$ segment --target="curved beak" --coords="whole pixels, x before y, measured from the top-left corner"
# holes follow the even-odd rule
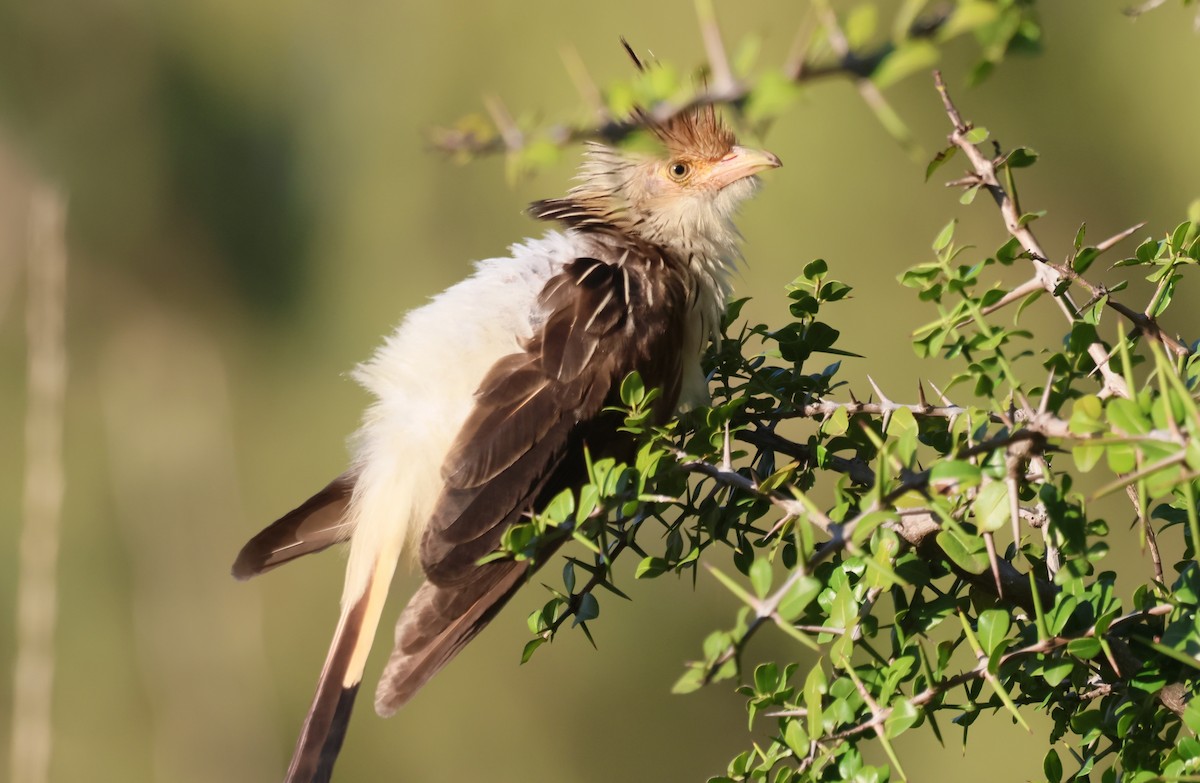
[[[738,146],[734,146],[728,154],[714,165],[710,172],[711,182],[718,188],[723,188],[736,181],[753,175],[761,171],[779,167],[783,164],[775,153]]]

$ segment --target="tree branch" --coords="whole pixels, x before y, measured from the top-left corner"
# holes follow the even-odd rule
[[[1078,310],[1066,292],[1056,295],[1063,277],[1048,261],[1048,257],[1028,225],[1028,219],[1023,217],[1015,200],[1000,183],[996,175],[996,165],[967,136],[973,126],[965,121],[950,97],[940,72],[934,71],[935,84],[954,129],[948,137],[951,144],[962,151],[970,161],[973,171],[973,186],[985,187],[999,207],[1009,234],[1019,241],[1031,258],[1038,279],[1046,291],[1051,294],[1068,321],[1073,324],[1079,321]],[[1104,391],[1107,395],[1130,396],[1124,377],[1111,368],[1107,348],[1098,341],[1089,345],[1087,351],[1104,380]]]

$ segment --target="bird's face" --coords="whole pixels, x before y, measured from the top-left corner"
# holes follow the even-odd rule
[[[757,173],[781,166],[780,158],[769,152],[731,144],[724,153],[717,156],[674,151],[666,157],[646,160],[636,166],[626,186],[626,195],[631,213],[638,217],[638,230],[650,239],[676,245],[708,240],[720,244],[727,244],[733,229],[730,222],[739,205],[754,192],[758,184]]]
[[[739,204],[753,193],[757,184],[756,173],[782,165],[777,155],[737,145],[731,132],[724,126],[710,106],[683,113],[662,124],[647,123],[664,147],[661,156],[640,156],[624,153],[602,145],[593,145],[581,173],[582,183],[571,194],[609,219],[642,238],[688,252],[705,244],[722,255],[734,246],[738,236],[731,220]]]

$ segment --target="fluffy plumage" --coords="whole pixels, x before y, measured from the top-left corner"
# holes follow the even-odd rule
[[[479,262],[473,275],[412,312],[355,377],[375,398],[354,441],[354,463],[346,474],[253,538],[238,557],[234,574],[244,579],[351,534],[340,621],[288,773],[288,781],[328,781],[340,746],[394,569],[403,551],[417,551],[426,580],[410,601],[397,625],[396,645],[376,693],[376,711],[386,716],[402,705],[484,627],[526,579],[528,562],[477,562],[495,549],[506,528],[562,491],[585,481],[584,455],[626,457],[634,445],[618,431],[619,418],[603,409],[617,401],[617,390],[624,376],[637,370],[650,386],[663,389],[654,414],[664,421],[677,406],[704,402],[707,390],[697,362],[705,340],[717,329],[740,239],[731,219],[738,204],[753,192],[756,172],[780,165],[773,154],[740,148],[709,107],[652,128],[666,149],[663,156],[634,156],[600,145],[589,146],[578,184],[562,199],[535,203],[530,213],[566,227],[512,248],[510,257]]]

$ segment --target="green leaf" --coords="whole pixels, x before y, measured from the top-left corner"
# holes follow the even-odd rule
[[[993,481],[982,488],[975,497],[973,504],[976,525],[981,532],[993,532],[1002,528],[1010,522],[1011,512],[1007,486],[1004,482]]]
[[[1094,637],[1084,637],[1071,640],[1067,645],[1067,652],[1076,657],[1083,659],[1091,659],[1101,654],[1102,650],[1099,640]]]
[[[578,603],[572,625],[575,626],[593,619],[599,616],[599,608],[598,601],[592,593],[584,593],[578,597]]]
[[[977,145],[988,139],[990,135],[989,131],[983,127],[976,127],[971,129],[964,135],[964,139],[970,144]]]
[[[864,47],[875,33],[878,25],[878,10],[874,4],[863,3],[853,8],[846,17],[842,27],[851,50],[858,50]]]
[[[1007,610],[1000,609],[990,609],[980,613],[977,624],[978,630],[978,638],[985,654],[990,658],[1003,651],[1003,646],[1010,628],[1010,616]]]
[[[635,408],[639,406],[645,398],[645,387],[639,373],[635,371],[626,376],[621,384],[620,391],[620,396],[623,404],[628,407]]]
[[[1038,211],[1021,215],[1018,220],[1018,227],[1023,227],[1044,216],[1047,214],[1047,210],[1038,210]]]
[[[803,758],[809,753],[809,739],[804,729],[799,720],[793,719],[787,721],[784,732],[784,742],[798,758]]]
[[[920,711],[908,698],[898,697],[891,705],[892,711],[884,721],[885,735],[889,738],[894,738],[910,728],[920,719]]]
[[[547,641],[544,637],[539,636],[527,642],[523,649],[520,661],[521,664],[526,663],[532,656],[536,649]]]
[[[983,539],[977,536],[970,536],[957,530],[943,529],[936,536],[937,542],[949,559],[957,565],[970,573],[981,574],[988,570],[990,564]]]
[[[932,244],[932,249],[936,252],[940,252],[946,248],[950,243],[952,239],[957,221],[952,219],[939,233]]]
[[[808,733],[810,737],[820,737],[823,733],[823,696],[827,690],[827,682],[820,660],[812,666],[806,679],[804,689],[804,702],[807,713],[806,718]]]
[[[965,460],[957,460],[949,459],[935,464],[930,470],[928,483],[931,489],[940,493],[951,491],[961,491],[979,484],[982,477],[981,469],[976,465]]]
[[[1072,262],[1072,267],[1074,271],[1080,274],[1084,273],[1100,255],[1100,251],[1093,247],[1087,247],[1078,252]]]
[[[688,668],[672,687],[671,692],[675,694],[684,694],[693,692],[700,689],[704,685],[705,677],[705,672],[703,666],[694,666]]]
[[[1102,401],[1096,395],[1088,395],[1075,400],[1069,422],[1069,428],[1072,433],[1079,434],[1089,434],[1107,431],[1108,427],[1103,418],[1104,410]]]
[[[556,495],[546,507],[543,513],[549,520],[555,524],[561,524],[573,515],[575,510],[575,499],[573,491],[568,488]]]
[[[1046,664],[1042,669],[1041,674],[1046,683],[1052,687],[1056,687],[1069,676],[1075,667],[1075,663],[1068,659]]]
[[[1085,443],[1072,448],[1072,455],[1076,463],[1078,469],[1082,472],[1088,472],[1096,465],[1104,454],[1105,449],[1102,445]]]
[[[1037,152],[1027,147],[1018,147],[1007,154],[1000,165],[1013,169],[1018,168],[1023,168],[1031,166],[1036,162],[1039,156]]]
[[[872,73],[871,78],[877,87],[884,89],[919,71],[927,71],[935,65],[940,58],[940,52],[934,44],[926,40],[908,40],[901,44],[884,58]]]
[[[1048,783],[1061,783],[1063,778],[1063,768],[1062,763],[1056,751],[1052,747],[1044,757],[1043,766],[1043,770]]]
[[[635,572],[635,579],[647,579],[656,577],[664,573],[670,569],[670,563],[665,559],[651,556],[647,556],[641,560]]]
[[[936,171],[956,154],[958,148],[952,145],[938,152],[932,160],[927,165],[925,172],[925,181],[927,182]]]
[[[1152,427],[1149,419],[1135,400],[1123,398],[1115,398],[1110,400],[1106,409],[1107,417],[1111,426],[1129,435],[1139,435],[1149,433]]]
[[[849,428],[849,415],[846,407],[838,407],[825,421],[822,426],[822,431],[829,437],[838,437],[845,434]]]
[[[788,588],[778,605],[777,612],[785,622],[791,622],[801,615],[808,607],[823,588],[822,581],[810,576],[803,576],[796,579]]]
[[[1025,252],[1025,250],[1021,243],[1016,237],[1012,237],[996,251],[996,258],[999,263],[1006,265],[1011,264]]]
[[[746,118],[753,124],[776,118],[793,105],[801,93],[799,85],[780,70],[766,70],[761,76],[747,98],[745,110]]]
[[[999,8],[996,4],[982,0],[959,0],[955,7],[953,12],[938,32],[938,40],[944,42],[965,33],[970,32],[994,23],[999,15]]]
[[[766,596],[770,589],[773,576],[773,570],[770,561],[764,557],[758,557],[750,567],[749,577],[754,590],[758,598],[762,598]]]
[[[1183,714],[1183,720],[1189,729],[1195,734],[1200,735],[1200,699],[1192,697],[1188,702]]]

